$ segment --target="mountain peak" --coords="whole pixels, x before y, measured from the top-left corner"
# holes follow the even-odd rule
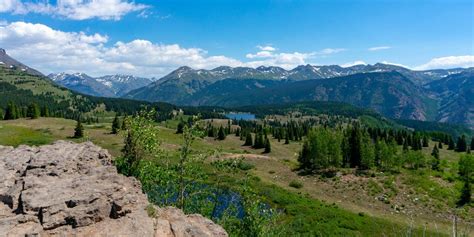
[[[0,55],[2,56],[6,55],[6,50],[2,48],[0,48]]]

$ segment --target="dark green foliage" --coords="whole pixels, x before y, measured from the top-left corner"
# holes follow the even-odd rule
[[[177,126],[176,134],[182,134],[183,132],[184,126],[184,122],[180,121]]]
[[[119,131],[121,127],[120,124],[119,120],[118,115],[116,115],[113,121],[112,126],[112,134],[117,134]]]
[[[428,138],[427,136],[423,136],[422,143],[423,143],[423,147],[429,147],[429,143]]]
[[[269,139],[267,138],[269,137],[266,137],[265,142],[264,153],[270,153],[271,151],[271,144]]]
[[[459,152],[466,152],[468,147],[467,146],[466,138],[463,134],[461,137],[458,137],[456,148],[456,151]]]
[[[46,106],[46,105],[42,107],[41,110],[41,117],[49,117],[50,115],[49,109],[48,106]]]
[[[452,137],[449,137],[448,142],[448,148],[446,149],[450,150],[454,150],[455,149],[455,145],[454,141]]]
[[[442,142],[439,142],[438,144],[438,148],[440,149],[444,149],[443,148]]]
[[[41,114],[39,106],[35,103],[31,103],[28,107],[27,112],[27,117],[32,118],[30,119],[35,119],[39,118]]]
[[[470,150],[473,151],[474,151],[474,135],[471,139],[470,146]]]
[[[18,114],[18,110],[16,104],[13,102],[9,102],[7,107],[5,111],[4,120],[13,120],[19,118]]]
[[[458,166],[459,167],[459,171],[458,171],[460,178],[463,182],[463,186],[461,190],[461,194],[460,198],[457,205],[462,206],[468,204],[471,202],[471,183],[473,182],[474,176],[473,178],[474,170],[474,155],[470,154],[463,154],[460,158]]]
[[[226,134],[223,127],[221,126],[219,129],[217,137],[218,140],[225,140],[226,136]]]
[[[74,136],[72,137],[77,138],[82,138],[84,135],[84,129],[80,119],[78,119],[77,122],[75,129]]]
[[[437,146],[435,145],[432,150],[431,155],[433,157],[432,160],[431,168],[434,170],[439,171],[440,169],[440,159],[439,150]]]
[[[244,146],[253,146],[253,142],[251,133],[247,131],[246,134],[246,136]]]

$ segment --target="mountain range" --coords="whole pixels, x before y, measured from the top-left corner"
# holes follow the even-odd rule
[[[101,97],[117,97],[154,102],[166,102],[178,105],[195,106],[215,106],[234,107],[250,105],[278,104],[307,101],[335,101],[348,103],[359,107],[372,109],[390,118],[445,122],[467,125],[474,129],[474,68],[439,69],[435,70],[417,71],[394,65],[378,63],[373,65],[358,65],[350,67],[343,67],[335,65],[324,66],[302,65],[290,70],[277,67],[268,67],[262,66],[257,68],[221,66],[211,70],[197,70],[184,66],[157,80],[124,75],[113,75],[94,78],[82,73],[67,74],[63,73],[49,75],[51,82],[83,94]],[[13,59],[2,50],[0,57],[1,66],[39,76],[41,73]]]
[[[56,74],[49,74],[48,77],[53,81],[58,84],[74,91],[88,95],[104,97],[121,97],[132,90],[140,88],[153,82],[152,79],[145,78],[128,75],[109,75],[95,78],[83,73],[74,73],[70,74],[66,73],[58,73]]]
[[[335,65],[325,66],[301,65],[289,71],[279,67],[260,67],[256,68],[238,67],[234,68],[224,66],[209,70],[200,69],[196,70],[189,67],[181,67],[160,79],[144,87],[131,91],[123,97],[151,101],[162,101],[180,105],[205,106],[234,106],[284,103],[302,101],[339,101],[366,108],[370,108],[390,118],[424,120],[466,124],[474,128],[473,84],[474,80],[474,68],[441,69],[421,71],[417,71],[394,65],[378,63],[373,65],[358,65],[350,67],[343,67]]]

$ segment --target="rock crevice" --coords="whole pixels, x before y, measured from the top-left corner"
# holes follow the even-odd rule
[[[16,148],[0,146],[0,236],[20,236],[31,235],[48,236],[52,235],[85,236],[228,236],[224,229],[211,221],[199,215],[185,215],[181,210],[174,208],[157,208],[157,217],[149,217],[145,209],[150,205],[142,192],[140,183],[136,179],[118,174],[107,151],[89,142],[80,144],[63,141],[58,141],[53,144],[38,147],[20,146]]]

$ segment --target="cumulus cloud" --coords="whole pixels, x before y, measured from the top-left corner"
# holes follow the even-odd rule
[[[223,65],[236,66],[243,66],[243,62],[224,56],[208,56],[205,50],[198,48],[185,48],[176,44],[160,44],[141,39],[133,40],[129,42],[110,42],[108,35],[94,34],[87,34],[83,32],[66,32],[53,29],[46,25],[21,22],[14,22],[0,27],[0,45],[6,48],[8,53],[13,57],[45,73],[58,72],[85,72],[94,76],[108,74],[123,73],[144,76],[161,76],[183,65],[188,65],[195,68],[212,68]]]
[[[96,18],[103,20],[118,20],[125,15],[131,12],[142,11],[148,8],[148,5],[140,4],[126,0],[57,0],[55,4],[49,1],[50,0],[33,2],[29,1],[13,0],[2,0],[0,3],[0,12],[9,12],[13,14],[21,14],[36,13],[57,16],[75,20],[83,20]]]
[[[160,77],[181,66],[185,65],[195,68],[211,69],[223,65],[257,67],[262,65],[269,66],[279,66],[290,70],[298,65],[307,64],[309,59],[316,57],[320,57],[321,53],[333,53],[339,50],[323,50],[316,52],[278,52],[276,48],[265,46],[256,53],[247,55],[248,61],[242,61],[222,55],[211,55],[204,49],[192,47],[188,48],[175,44],[162,44],[143,39],[135,39],[127,42],[113,41],[106,35],[95,33],[73,32],[67,32],[54,29],[46,25],[21,22],[11,22],[0,26],[0,45],[6,48],[8,54],[30,66],[35,68],[47,74],[54,72],[84,72],[93,76],[119,73],[150,77]]]
[[[276,48],[275,48],[271,46],[263,46],[259,45],[256,47],[260,50],[265,51],[276,51]]]
[[[370,51],[377,51],[391,49],[391,47],[389,46],[376,46],[378,47],[373,47],[367,49]]]
[[[345,63],[340,65],[342,67],[349,67],[357,65],[367,65],[367,63],[361,60],[357,60],[357,61]]]
[[[465,55],[463,56],[450,56],[434,58],[432,59],[428,62],[418,66],[414,69],[421,70],[435,69],[442,68],[455,68],[460,67],[465,68],[470,67],[474,67],[474,55]]]

